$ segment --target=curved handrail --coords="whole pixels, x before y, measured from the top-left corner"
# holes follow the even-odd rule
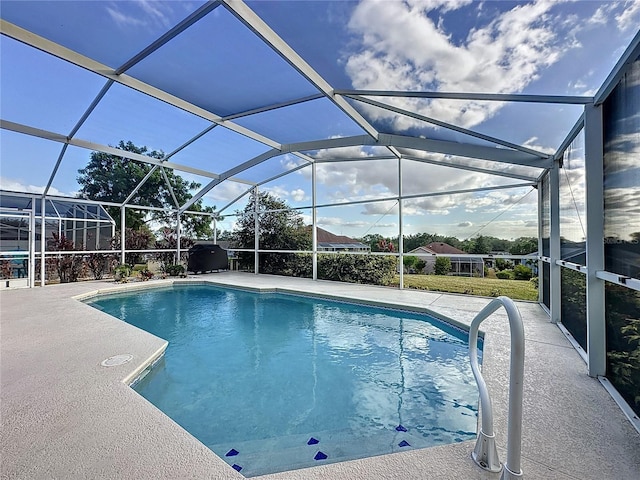
[[[524,359],[524,329],[521,316],[515,304],[510,298],[502,296],[493,300],[477,314],[470,325],[469,336],[469,351],[471,367],[479,389],[481,410],[481,427],[472,457],[479,466],[487,470],[494,472],[500,471],[502,467],[499,461],[495,441],[495,434],[493,430],[493,413],[490,396],[485,382],[478,365],[477,352],[478,328],[481,323],[501,306],[505,308],[509,320],[511,344],[509,397],[508,429],[507,444],[507,458],[501,480],[506,480],[519,478],[523,475],[520,467],[521,456],[522,409],[523,393]]]

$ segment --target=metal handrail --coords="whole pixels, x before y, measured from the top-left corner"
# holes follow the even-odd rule
[[[505,308],[509,320],[511,344],[509,398],[507,449],[507,459],[501,476],[501,480],[517,479],[522,477],[521,460],[522,409],[523,395],[524,357],[524,329],[521,316],[515,304],[510,298],[502,296],[493,300],[476,315],[471,324],[469,334],[469,353],[472,370],[477,383],[480,395],[481,417],[481,426],[472,456],[473,460],[482,468],[492,472],[499,472],[502,468],[498,457],[493,426],[493,413],[490,396],[478,364],[477,353],[478,329],[481,323],[501,306]]]

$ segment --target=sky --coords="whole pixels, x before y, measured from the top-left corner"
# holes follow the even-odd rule
[[[608,1],[527,2],[450,0],[360,1],[252,1],[247,4],[335,89],[423,90],[561,95],[594,95],[640,26],[640,2]],[[314,94],[318,91],[221,6],[126,73],[222,116]],[[402,202],[404,234],[426,232],[467,238],[480,234],[508,238],[537,235],[537,190],[527,187],[435,196],[441,192],[517,184],[519,180],[404,160],[401,175],[404,194],[425,196]],[[1,17],[116,69],[203,3],[140,1],[38,2],[2,1]],[[0,40],[1,119],[67,135],[104,84],[105,79],[2,36]],[[398,162],[393,160],[365,160],[381,149],[353,147],[335,151],[307,152],[320,160],[337,155],[359,161],[322,163],[317,166],[317,202],[321,205],[352,200],[393,199],[340,207],[320,207],[318,225],[334,233],[360,237],[366,234],[398,235]],[[580,115],[582,107],[485,102],[383,98],[391,105],[552,154]],[[75,137],[109,146],[125,140],[169,153],[210,125],[199,117],[115,84],[77,133]],[[235,120],[237,124],[285,143],[364,134],[329,100],[321,99]],[[62,145],[3,130],[0,134],[0,188],[38,193],[47,184]],[[219,126],[173,157],[174,162],[219,173],[270,148]],[[562,223],[565,237],[580,241],[584,235],[584,162],[580,137],[574,146],[564,172]],[[478,140],[358,102],[351,103],[381,132],[484,144]],[[296,208],[311,205],[311,168],[307,167],[261,186]],[[86,165],[91,151],[70,146],[53,181],[50,193],[73,196],[78,191],[77,170]],[[251,181],[263,181],[300,164],[299,159],[286,153],[237,175]],[[205,195],[205,204],[222,208],[248,190],[247,185],[225,181]],[[461,161],[438,154],[410,153],[430,161]],[[514,166],[510,171],[536,177],[540,170]],[[494,170],[492,162],[475,160],[472,166]],[[224,211],[228,214],[244,207],[245,197]],[[233,228],[234,216],[228,216],[221,228]],[[209,178],[182,174],[205,185]],[[310,222],[311,212],[307,207],[300,212]]]

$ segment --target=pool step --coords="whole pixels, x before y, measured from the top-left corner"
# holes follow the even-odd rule
[[[254,476],[342,461],[419,448],[434,446],[428,439],[406,432],[385,429],[379,433],[354,440],[356,436],[349,430],[334,432],[322,432],[312,435],[305,434],[226,444],[220,444],[209,446],[224,460],[246,476]]]

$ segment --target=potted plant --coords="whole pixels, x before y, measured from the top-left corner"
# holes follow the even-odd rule
[[[114,279],[119,282],[126,283],[131,273],[131,267],[127,264],[119,264],[114,270]]]
[[[173,276],[181,276],[185,274],[185,269],[183,265],[179,264],[174,264],[176,265],[169,265],[165,266],[165,271],[168,275]]]

